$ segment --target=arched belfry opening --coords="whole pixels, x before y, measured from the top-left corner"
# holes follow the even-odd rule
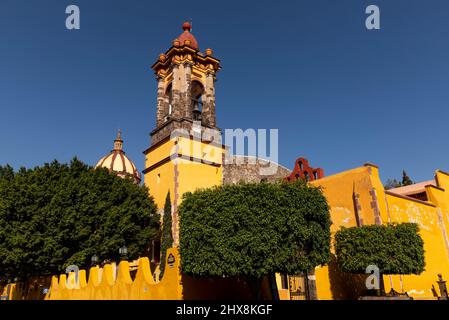
[[[203,99],[204,91],[204,86],[199,81],[195,80],[193,82],[192,80],[191,93],[191,107],[193,120],[197,121],[201,121],[202,119]]]

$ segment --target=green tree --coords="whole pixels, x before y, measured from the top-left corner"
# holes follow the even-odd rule
[[[170,192],[168,192],[164,208],[163,223],[161,241],[161,251],[160,274],[160,279],[162,279],[165,269],[166,251],[173,246],[172,223],[171,205]]]
[[[360,227],[347,228],[343,228],[335,234],[335,247],[338,265],[341,270],[345,272],[359,274],[364,274],[368,265],[373,265],[377,266],[382,274],[392,275],[401,274],[419,274],[423,272],[425,267],[424,250],[424,243],[419,234],[419,229],[417,224],[413,223],[404,223],[400,224],[376,225],[368,225]],[[383,285],[382,277],[380,277],[381,290],[383,291]]]
[[[103,168],[94,169],[74,158],[69,165],[55,161],[33,169],[22,168],[13,174],[13,179],[0,179],[0,273],[12,278],[16,276],[26,278],[30,276],[56,274],[64,271],[67,266],[74,264],[82,268],[89,267],[92,255],[96,254],[102,259],[120,260],[118,249],[125,244],[128,248],[128,257],[132,259],[144,255],[150,241],[158,237],[159,219],[154,202],[149,196],[146,187],[136,185],[129,179],[123,179]]]
[[[402,186],[400,182],[398,180],[394,179],[388,179],[385,185],[384,186],[385,190],[387,190],[400,187]]]
[[[9,165],[5,165],[7,166],[0,166],[0,180],[2,179],[6,179],[11,180],[14,176],[14,172],[13,168]]]
[[[320,190],[301,181],[293,183],[275,183],[245,184],[220,186],[184,194],[179,210],[180,216],[180,241],[181,267],[183,272],[190,275],[203,277],[226,276],[246,276],[256,298],[262,278],[278,272],[292,274],[306,273],[327,262],[330,254],[330,216],[327,201]]]
[[[405,170],[403,170],[402,185],[403,186],[411,185],[414,184],[414,183],[407,174]]]

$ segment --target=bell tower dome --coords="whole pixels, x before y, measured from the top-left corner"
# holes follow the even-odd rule
[[[158,83],[156,119],[156,127],[151,133],[151,144],[154,145],[171,134],[175,129],[184,129],[191,130],[193,121],[199,121],[204,128],[216,129],[215,98],[215,86],[216,74],[220,69],[220,61],[212,56],[214,52],[210,49],[206,49],[204,53],[200,52],[198,42],[191,32],[192,28],[190,22],[185,22],[182,26],[184,31],[172,42],[172,46],[164,53],[159,55],[159,58],[152,67],[156,75]]]

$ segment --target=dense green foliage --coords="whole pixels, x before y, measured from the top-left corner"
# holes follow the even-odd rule
[[[376,265],[382,274],[419,274],[424,271],[425,264],[423,242],[419,234],[419,229],[417,224],[411,223],[404,223],[400,224],[378,225],[368,225],[360,227],[343,228],[335,234],[335,246],[338,265],[342,271],[350,273],[365,273],[366,268],[370,265]]]
[[[65,270],[66,266],[74,264],[81,268],[89,267],[92,255],[97,254],[101,261],[105,259],[119,260],[118,248],[124,245],[128,246],[128,257],[132,259],[144,254],[151,240],[158,236],[159,220],[154,202],[148,195],[148,190],[144,187],[133,184],[130,179],[122,179],[104,169],[94,169],[75,159],[68,165],[55,162],[29,170],[22,168],[16,173],[6,167],[0,168],[0,249],[0,274],[5,277],[25,277],[58,273]]]
[[[245,184],[222,186],[184,194],[182,203],[179,208],[180,220],[180,240],[181,266],[184,273],[196,276],[243,276],[259,278],[276,272],[294,274],[311,270],[316,266],[327,262],[330,254],[330,216],[327,201],[319,189],[301,182],[291,183],[275,183]]]
[[[395,188],[401,187],[403,185],[398,180],[394,179],[388,179],[385,184],[384,186],[385,190],[389,190]]]
[[[9,180],[13,178],[14,176],[14,172],[13,168],[9,165],[5,165],[7,166],[0,166],[0,180],[3,179],[7,179]]]
[[[411,185],[414,184],[414,183],[407,174],[405,170],[403,170],[402,185],[403,186]]]
[[[161,250],[160,273],[160,279],[162,279],[164,273],[166,256],[166,251],[173,246],[172,224],[171,203],[170,197],[170,193],[168,193],[166,199],[164,210],[163,221],[161,241]]]
[[[402,179],[403,180],[399,181],[396,179],[388,179],[383,187],[387,190],[400,187],[415,184],[407,174],[405,170],[404,169],[402,175]]]

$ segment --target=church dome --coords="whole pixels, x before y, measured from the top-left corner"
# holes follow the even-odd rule
[[[118,177],[131,177],[137,185],[141,182],[141,176],[135,165],[125,154],[123,150],[123,141],[121,137],[121,131],[118,131],[117,137],[114,141],[114,149],[110,153],[99,160],[95,167],[105,167],[110,171],[115,173]]]
[[[179,41],[181,46],[185,44],[187,46],[192,48],[196,50],[199,50],[199,46],[197,41],[196,39],[190,31],[191,31],[192,27],[190,23],[189,22],[185,22],[182,27],[184,31],[178,38]],[[189,43],[187,44],[184,43],[186,42],[184,41],[189,40]]]

